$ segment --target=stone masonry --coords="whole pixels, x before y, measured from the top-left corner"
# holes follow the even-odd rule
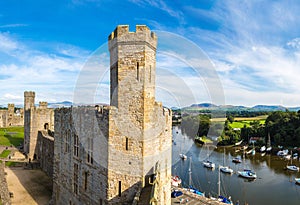
[[[17,109],[15,113],[15,105],[13,104],[8,104],[7,110],[0,110],[0,127],[8,127],[19,126],[23,126],[24,122],[23,115],[23,109]]]
[[[111,93],[110,100],[110,106],[87,106],[55,109],[54,139],[53,204],[132,204],[136,194],[146,187],[153,187],[151,203],[164,205],[171,204],[171,146],[172,142],[171,131],[172,115],[171,110],[163,107],[161,103],[155,102],[155,88],[156,54],[157,36],[145,26],[136,26],[136,32],[130,32],[128,26],[118,26],[109,37]]]
[[[37,144],[38,136],[38,131],[46,131],[47,134],[49,131],[54,130],[54,109],[48,108],[47,102],[40,102],[38,107],[35,106],[35,92],[29,91],[25,91],[24,94],[24,151],[27,156],[30,160],[34,160],[42,157],[38,155],[38,148]],[[51,154],[53,155],[53,151]]]

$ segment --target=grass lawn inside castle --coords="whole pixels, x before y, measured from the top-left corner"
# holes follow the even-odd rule
[[[0,145],[7,146],[11,146],[11,145],[16,147],[23,143],[24,137],[24,127],[9,127],[5,128],[0,128]]]

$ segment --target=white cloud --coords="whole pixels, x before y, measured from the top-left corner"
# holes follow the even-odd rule
[[[272,1],[261,2],[253,1],[241,1],[238,3],[234,1],[218,1],[210,12],[201,11],[199,15],[207,17],[217,21],[220,26],[217,30],[207,30],[196,27],[191,27],[187,28],[185,35],[195,40],[212,59],[220,76],[223,84],[226,96],[226,100],[233,104],[253,104],[262,103],[275,104],[286,103],[282,105],[293,106],[299,105],[300,99],[299,95],[300,89],[300,82],[297,77],[300,75],[300,54],[299,50],[300,46],[300,33],[297,25],[300,20],[298,13],[300,6],[299,2],[293,1],[293,6],[291,7],[291,2],[279,1],[274,2]]]
[[[295,38],[287,42],[287,46],[292,48],[299,49],[300,49],[300,38]]]
[[[9,28],[22,27],[29,26],[26,24],[6,24],[4,25],[0,25],[0,28]]]
[[[3,41],[0,41],[0,44],[4,45],[0,51],[0,53],[5,53],[9,58],[8,62],[3,62],[0,65],[0,79],[1,85],[0,96],[4,96],[6,92],[13,92],[22,97],[25,90],[31,90],[36,91],[37,96],[41,99],[47,101],[47,99],[67,100],[72,101],[73,90],[76,83],[77,77],[78,74],[90,52],[85,50],[81,50],[72,46],[58,46],[68,48],[64,50],[55,49],[47,53],[42,51],[33,49],[24,43],[20,43],[14,38],[7,34],[1,36]],[[0,99],[0,104],[5,104],[19,99],[13,99],[12,96],[7,95],[6,97]],[[52,44],[47,46],[55,48]],[[2,79],[1,76],[5,76]]]
[[[184,14],[180,10],[172,8],[171,6],[168,6],[166,2],[162,0],[128,0],[131,2],[143,7],[147,6],[151,6],[157,9],[163,10],[162,11],[167,13],[171,16],[177,19],[180,23],[184,23]]]
[[[9,52],[17,48],[18,47],[18,43],[15,41],[14,41],[10,38],[8,33],[1,33],[0,31],[0,52]]]

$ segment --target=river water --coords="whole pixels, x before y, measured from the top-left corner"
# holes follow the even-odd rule
[[[240,205],[246,203],[250,205],[279,205],[283,204],[292,205],[300,205],[300,186],[296,184],[294,178],[300,176],[300,172],[292,172],[285,169],[285,167],[289,162],[277,156],[267,155],[261,157],[261,153],[257,153],[253,156],[248,154],[240,164],[233,164],[232,159],[237,156],[243,157],[243,152],[236,152],[235,148],[215,148],[212,146],[199,146],[194,143],[193,139],[183,134],[179,126],[173,126],[173,141],[174,139],[172,154],[172,175],[177,175],[181,177],[183,181],[183,186],[187,187],[189,183],[203,192],[206,196],[210,195],[217,196],[218,190],[218,179],[219,173],[217,168],[213,170],[208,169],[203,166],[202,162],[208,158],[216,164],[216,166],[225,164],[233,169],[234,173],[231,175],[220,173],[221,191],[221,195],[230,196],[234,202],[239,201]],[[256,172],[257,176],[256,180],[249,181],[238,176],[236,172],[245,168],[250,169]],[[188,160],[182,160],[178,157],[180,153],[186,153]],[[299,160],[293,160],[293,163],[299,166]],[[191,167],[191,181],[189,175],[189,167]]]

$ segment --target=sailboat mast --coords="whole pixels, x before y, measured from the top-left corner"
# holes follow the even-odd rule
[[[219,171],[218,174],[218,196],[220,196],[220,185],[221,187],[220,182],[220,164],[218,170]]]
[[[225,166],[225,146],[224,148],[223,161],[223,166]]]
[[[191,167],[192,157],[190,157],[189,168],[189,185],[191,185],[192,178],[192,174]]]

